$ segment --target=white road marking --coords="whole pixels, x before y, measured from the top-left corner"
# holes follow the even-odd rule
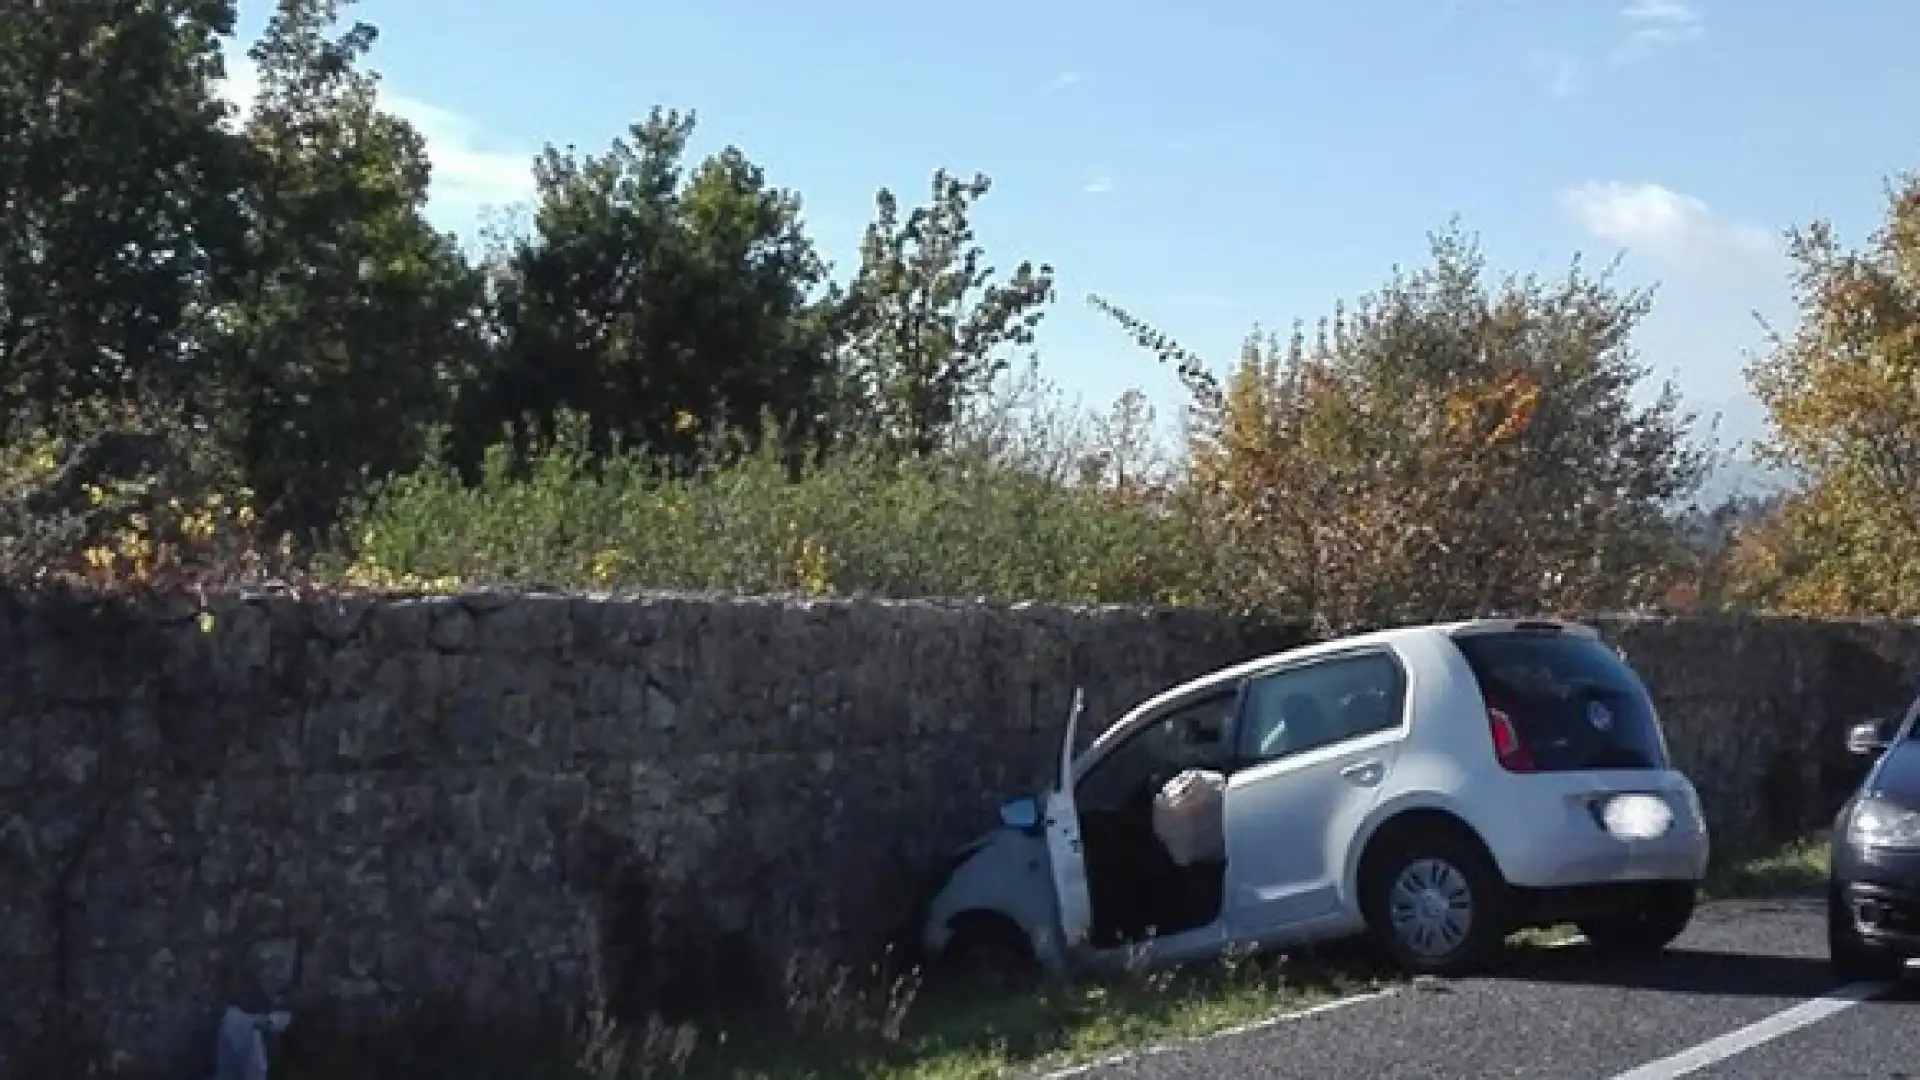
[[[1671,1056],[1651,1062],[1615,1076],[1609,1080],[1670,1080],[1693,1073],[1823,1020],[1885,992],[1893,984],[1882,982],[1861,982],[1846,985]]]
[[[1290,1021],[1298,1020],[1393,996],[1411,984],[1390,986],[1337,999],[1306,1008],[1281,1012],[1250,1022],[1219,1029],[1206,1033],[1110,1054],[1097,1059],[1061,1067],[1041,1075],[1035,1080],[1067,1080],[1093,1071],[1211,1041],[1268,1029]],[[1563,948],[1583,943],[1586,939],[1577,933],[1564,938],[1542,943],[1535,947],[1551,949]]]
[[[1342,998],[1303,1009],[1279,1013],[1262,1019],[1214,1031],[1209,1033],[1122,1052],[1045,1073],[1037,1080],[1063,1080],[1142,1058],[1156,1056],[1195,1044],[1271,1028],[1286,1022],[1306,1018],[1394,995],[1402,988],[1396,986]]]

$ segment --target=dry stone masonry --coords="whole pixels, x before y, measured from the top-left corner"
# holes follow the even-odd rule
[[[902,925],[945,850],[989,821],[996,799],[1046,776],[1075,683],[1085,683],[1094,726],[1170,682],[1306,640],[1305,629],[1182,610],[658,596],[604,598],[492,593],[410,600],[268,595],[108,604],[70,596],[20,592],[0,595],[0,1071],[39,1037],[50,1015],[70,1015],[130,1065],[146,1067],[192,1051],[228,1002],[379,1013],[447,998],[486,1015],[522,1016],[578,1002],[596,974],[619,1006],[697,1008],[777,983],[793,967],[866,958]],[[1722,843],[1784,836],[1829,817],[1857,771],[1840,744],[1846,722],[1900,704],[1920,663],[1920,629],[1905,624],[1604,620],[1601,624],[1653,684],[1676,756],[1695,778]]]

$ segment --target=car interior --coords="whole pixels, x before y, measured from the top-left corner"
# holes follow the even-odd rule
[[[1276,679],[1257,679],[1248,685],[1243,724],[1239,722],[1240,688],[1228,687],[1188,702],[1128,737],[1079,780],[1076,795],[1092,914],[1091,938],[1096,947],[1111,948],[1197,929],[1220,917],[1227,865],[1224,858],[1182,866],[1173,860],[1154,828],[1153,798],[1170,779],[1191,768],[1230,773],[1238,766],[1271,760],[1334,743],[1359,732],[1385,730],[1396,722],[1400,696],[1388,680],[1397,680],[1397,669],[1376,657],[1320,665]]]
[[[1092,912],[1092,940],[1097,947],[1115,947],[1202,927],[1218,917],[1222,901],[1226,861],[1209,861],[1183,867],[1174,862],[1154,832],[1152,807],[1155,794],[1173,777],[1190,768],[1227,771],[1233,758],[1231,736],[1238,689],[1232,688],[1194,701],[1133,734],[1080,779],[1076,791]]]

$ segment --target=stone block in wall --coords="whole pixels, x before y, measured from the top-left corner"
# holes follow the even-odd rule
[[[201,841],[184,817],[185,796],[149,789],[135,793],[104,819],[105,824],[84,851],[68,904],[69,929],[88,951],[122,951],[149,948],[161,943],[183,948],[217,940],[210,916],[210,896],[197,886]]]
[[[70,1007],[77,1011],[84,1031],[108,1048],[110,1064],[129,1070],[179,1067],[203,1055],[211,1032],[211,1012],[204,1002],[222,1000],[232,990],[231,959],[223,950],[176,946],[156,941],[142,948],[86,951],[77,958],[70,973]]]
[[[0,682],[0,793],[28,786],[40,776],[42,764],[39,728],[42,722],[42,715],[31,695],[14,695],[8,683]]]
[[[327,696],[308,706],[296,727],[304,750],[300,772],[319,774],[405,767],[430,767],[428,753],[435,736],[433,728],[419,718],[405,718],[394,701],[383,696]]]
[[[6,870],[0,870],[0,971],[11,971],[18,965],[49,958],[53,954],[55,944],[50,891],[46,880],[41,876],[28,877],[29,868],[16,863]]]
[[[50,1002],[54,979],[54,965],[50,959],[8,959],[0,962],[4,967],[5,977],[0,979],[0,1075],[17,1075],[14,1069],[31,1049],[41,1044],[45,1012]]]
[[[1693,620],[1663,617],[1624,617],[1593,620],[1593,625],[1639,671],[1651,688],[1672,699],[1687,699],[1705,692],[1726,693],[1726,676],[1743,665],[1741,656],[1752,652],[1746,645],[1752,628],[1743,623],[1722,627],[1717,620]],[[1761,674],[1772,675],[1775,669],[1766,666]]]
[[[1829,706],[1842,723],[1856,723],[1869,718],[1900,716],[1920,689],[1920,624],[1892,621],[1839,623],[1824,627],[1820,637],[1829,674]]]
[[[571,657],[575,638],[575,605],[569,596],[530,594],[513,597],[467,596],[457,599],[473,619],[473,647],[479,654],[503,658],[531,656],[548,662]]]

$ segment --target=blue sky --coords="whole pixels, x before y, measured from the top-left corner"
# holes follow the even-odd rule
[[[917,200],[935,167],[990,174],[996,186],[978,211],[981,238],[1002,265],[1028,258],[1056,265],[1061,295],[1040,340],[1047,377],[1096,407],[1137,385],[1169,420],[1181,401],[1175,380],[1082,299],[1096,291],[1137,312],[1221,366],[1255,323],[1282,329],[1380,284],[1394,265],[1422,259],[1426,234],[1458,213],[1500,269],[1558,271],[1576,251],[1597,263],[1623,254],[1623,282],[1659,285],[1659,301],[1637,344],[1704,411],[1724,410],[1733,437],[1759,430],[1739,370],[1762,337],[1752,313],[1791,322],[1779,230],[1819,216],[1856,241],[1875,225],[1887,176],[1918,165],[1910,106],[1920,95],[1910,44],[1920,38],[1920,4],[1899,0],[1379,0],[1341,4],[1287,0],[1128,0],[918,5],[861,0],[548,1],[483,5],[470,0],[365,0],[350,12],[382,29],[373,59],[393,106],[425,132],[437,168],[432,213],[443,226],[471,234],[486,209],[526,199],[531,155],[547,142],[598,150],[656,103],[699,112],[698,153],[734,143],[805,199],[814,236],[840,268],[850,265],[877,186]],[[271,0],[242,0],[242,41],[258,34]]]

